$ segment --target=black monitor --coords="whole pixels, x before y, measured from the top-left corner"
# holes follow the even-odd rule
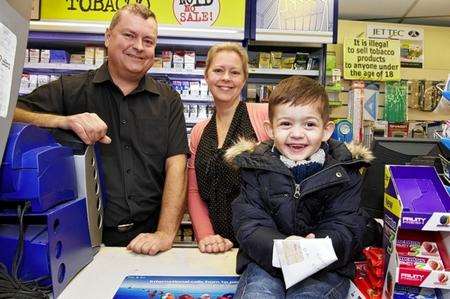
[[[430,165],[436,167],[438,173],[442,173],[442,166],[438,155],[442,153],[441,146],[438,139],[433,139],[405,138],[391,137],[387,138],[383,137],[374,137],[372,145],[372,149],[375,159],[370,167],[366,170],[363,181],[361,207],[365,209],[370,216],[383,219],[384,183],[384,168],[386,164],[397,165],[406,165],[410,164],[419,165]]]

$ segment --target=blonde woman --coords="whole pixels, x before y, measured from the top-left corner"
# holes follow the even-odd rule
[[[190,149],[191,156],[188,162],[188,207],[200,252],[209,253],[225,252],[238,245],[235,239],[231,224],[231,202],[239,195],[239,174],[227,164],[223,159],[224,152],[242,137],[259,141],[268,139],[263,127],[263,122],[268,119],[267,104],[244,103],[241,97],[241,92],[248,77],[248,56],[245,50],[241,45],[233,43],[221,43],[210,48],[206,62],[205,77],[214,101],[215,111],[212,117],[195,125],[191,133]]]

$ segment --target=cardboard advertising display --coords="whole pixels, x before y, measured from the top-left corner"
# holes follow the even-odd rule
[[[450,289],[450,261],[448,252],[450,247],[450,197],[439,178],[435,168],[427,166],[397,166],[392,165],[386,166],[385,175],[385,194],[384,205],[385,211],[384,222],[383,245],[386,251],[386,261],[387,269],[383,292],[383,298],[393,298],[397,285],[441,289]]]

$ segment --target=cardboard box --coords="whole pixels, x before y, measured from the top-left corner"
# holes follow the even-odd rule
[[[182,82],[178,80],[173,80],[175,81],[170,81],[172,82],[172,86],[175,90],[176,91],[181,95],[182,93],[183,88],[182,83]]]
[[[46,84],[50,82],[50,77],[47,75],[37,75],[37,86],[41,86]]]
[[[184,51],[175,51],[173,55],[173,68],[178,69],[183,69],[184,67]]]
[[[41,51],[40,49],[40,61],[38,62],[43,63],[50,63],[50,50],[46,49],[42,49]]]
[[[388,137],[400,137],[404,138],[408,136],[409,127],[408,123],[398,123],[400,124],[389,123],[388,126]]]
[[[387,165],[385,173],[385,183],[383,245],[386,252],[387,270],[383,294],[387,298],[392,298],[394,294],[394,288],[395,284],[420,287],[446,289],[450,289],[450,260],[449,256],[450,240],[450,196],[446,191],[434,167],[426,166],[409,166]],[[426,265],[431,258],[422,258],[408,255],[407,260],[402,256],[406,248],[415,255],[435,254],[438,252],[443,263],[440,267],[433,264],[416,267],[422,260]]]
[[[292,57],[284,57],[282,58],[281,67],[283,69],[293,69],[294,62],[295,60],[295,56],[290,56]]]
[[[195,69],[196,59],[196,55],[195,51],[185,51],[184,54],[184,68],[187,69],[191,70]]]
[[[21,75],[20,88],[20,93],[23,94],[27,94],[31,91],[29,89],[30,75],[28,74],[23,74]]]
[[[353,127],[353,139],[355,142],[359,142],[363,140],[363,134],[362,130],[363,126],[363,109],[364,93],[364,89],[360,86],[355,84],[359,81],[354,81],[353,85],[352,90],[349,91],[348,96],[348,119],[350,119]]]
[[[154,63],[152,67],[153,68],[162,68],[163,66],[163,64],[162,57],[155,57],[154,59]]]
[[[191,81],[189,82],[190,86],[190,96],[196,98],[194,97],[199,97],[200,93],[200,82],[198,81]]]
[[[190,85],[189,81],[181,81],[182,87],[182,96],[187,97],[191,96],[190,95]]]
[[[104,63],[106,58],[106,49],[103,47],[95,47],[95,65],[100,65]]]
[[[90,65],[94,65],[95,61],[95,47],[90,46],[86,46],[85,49],[85,64]]]
[[[50,62],[53,63],[69,63],[70,59],[70,57],[69,53],[63,50],[50,50]]]
[[[73,64],[84,64],[85,60],[85,58],[84,54],[71,54],[70,57],[70,63]]]
[[[407,240],[397,239],[396,248],[397,252],[403,255],[416,257],[423,258],[436,258],[440,259],[440,257],[437,245],[435,242],[425,241],[424,242],[413,240]]]
[[[270,55],[270,64],[271,68],[281,68],[281,64],[282,52],[271,52]]]
[[[258,68],[270,68],[270,53],[265,52],[261,52],[259,53]]]
[[[162,51],[162,62],[163,68],[171,68],[172,66],[172,52],[170,51]]]
[[[38,49],[29,49],[29,62],[32,63],[39,63],[40,61],[40,50]]]
[[[50,82],[58,80],[60,76],[58,75],[50,75]]]
[[[29,62],[29,49],[26,49],[24,62],[27,63]]]

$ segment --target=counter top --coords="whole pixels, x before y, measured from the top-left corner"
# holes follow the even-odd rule
[[[58,298],[65,299],[69,299],[82,298],[86,299],[91,298],[99,299],[104,298],[112,298],[125,277],[131,275],[236,275],[235,270],[237,248],[222,254],[203,254],[196,248],[172,248],[171,250],[152,256],[135,254],[122,247],[102,247],[98,253],[94,256],[94,260],[81,271],[68,285]]]

